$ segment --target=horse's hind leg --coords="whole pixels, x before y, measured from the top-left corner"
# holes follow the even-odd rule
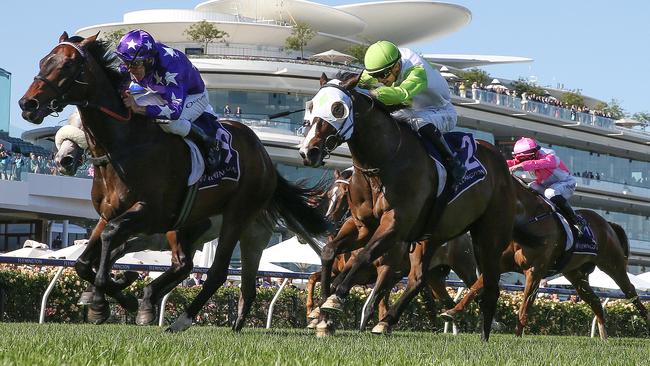
[[[313,272],[309,277],[307,285],[306,312],[307,320],[312,319],[317,317],[315,313],[313,315],[314,309],[314,296],[315,286],[321,276],[321,272]]]
[[[236,244],[244,230],[250,225],[251,217],[260,212],[242,212],[246,205],[244,205],[240,202],[231,201],[231,203],[223,216],[223,222],[214,261],[207,273],[207,278],[198,294],[182,314],[178,318],[166,331],[177,332],[186,330],[191,326],[192,321],[208,300],[226,280],[228,272],[228,267]]]
[[[196,250],[196,243],[199,239],[210,227],[210,221],[206,220],[194,225],[181,229],[177,232],[172,230],[165,235],[172,251],[172,263],[171,268],[166,271],[144,288],[142,301],[140,304],[136,318],[136,324],[141,325],[149,325],[154,323],[156,314],[156,307],[164,296],[171,291],[189,275],[193,267],[193,257]]]
[[[515,334],[518,338],[522,336],[524,327],[527,323],[527,314],[534,302],[536,297],[540,282],[542,277],[533,270],[530,269],[525,271],[526,282],[523,294],[523,301],[520,306],[518,317],[518,322],[515,330]]]
[[[387,296],[392,288],[399,279],[395,279],[393,266],[388,264],[377,267],[377,278],[374,287],[374,292],[370,301],[369,306],[366,311],[360,325],[360,330],[363,331],[372,315],[375,308],[381,307],[379,313],[379,319],[382,319],[388,311]]]
[[[242,263],[241,286],[241,292],[238,307],[238,315],[233,327],[233,331],[240,331],[244,325],[247,316],[250,310],[256,295],[256,277],[262,252],[268,244],[272,234],[272,229],[262,222],[256,221],[245,231],[240,240],[241,257]]]
[[[650,320],[648,312],[646,308],[641,301],[634,286],[630,281],[625,269],[628,266],[614,263],[617,261],[611,260],[607,262],[600,264],[597,266],[612,278],[622,291],[626,299],[633,303],[639,312],[641,316],[645,319],[648,329],[650,329]]]
[[[428,268],[434,253],[438,249],[440,245],[434,245],[430,241],[425,244],[420,256],[417,257],[411,256],[411,260],[407,286],[403,293],[397,301],[391,308],[388,313],[371,331],[375,334],[380,334],[389,333],[392,327],[398,322],[401,315],[411,301],[420,291],[424,285],[428,274]]]
[[[588,280],[588,275],[580,270],[576,270],[570,272],[564,273],[565,277],[569,280],[582,300],[588,304],[594,313],[597,319],[599,330],[601,340],[607,340],[607,334],[605,326],[605,317],[603,308],[599,298],[590,286]]]
[[[451,309],[447,310],[441,314],[441,317],[447,321],[453,321],[456,314],[460,313],[464,310],[468,303],[475,299],[478,294],[482,291],[484,286],[483,281],[483,276],[481,275],[469,289],[468,293],[464,295],[462,299]]]

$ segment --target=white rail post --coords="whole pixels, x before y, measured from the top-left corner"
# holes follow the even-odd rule
[[[274,296],[269,306],[267,318],[266,329],[270,329],[272,317],[274,306],[279,296],[283,290],[289,279],[285,278],[280,287]]]
[[[370,301],[373,297],[376,290],[376,284],[374,285],[372,289],[370,294],[366,300],[362,308],[361,318],[360,323],[360,328],[363,321],[363,320],[365,317],[366,312],[369,305]]]
[[[43,324],[45,321],[45,314],[47,301],[51,292],[53,289],[57,281],[64,269],[64,267],[59,267],[56,273],[47,288],[43,295],[41,302],[41,306],[39,318],[39,324]]]
[[[159,324],[158,324],[161,328],[164,324],[164,320],[165,310],[166,303],[173,289],[169,292],[162,298],[161,303],[159,309]]]
[[[465,288],[460,286],[457,290],[456,296],[454,297],[454,301],[456,304],[459,300]],[[455,323],[451,322],[452,328],[452,332],[453,336],[458,334],[458,330]],[[443,333],[448,333],[449,329],[450,322],[445,322],[444,326],[444,330]]]
[[[598,317],[594,316],[591,327],[591,331],[590,335],[592,339],[593,338],[595,337],[596,330],[597,318]],[[602,305],[603,311],[604,313],[605,309],[605,305],[606,306],[610,299],[611,298],[606,298]],[[599,335],[600,333],[600,328],[599,330]]]

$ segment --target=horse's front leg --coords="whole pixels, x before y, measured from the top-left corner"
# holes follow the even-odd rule
[[[368,238],[367,229],[360,232],[353,218],[349,218],[343,225],[337,234],[335,238],[328,242],[321,252],[321,259],[322,263],[321,270],[321,304],[326,303],[330,295],[331,287],[332,271],[334,260],[338,254],[351,251],[363,245]],[[333,323],[326,312],[319,311],[319,321],[316,327],[318,337],[333,335],[335,329]],[[341,311],[342,309],[339,307],[333,310]]]
[[[92,303],[90,309],[96,314],[101,314],[105,321],[110,314],[108,304],[105,298],[105,294],[110,283],[111,251],[112,248],[124,242],[134,234],[141,231],[145,228],[147,221],[144,220],[146,211],[144,203],[138,202],[123,214],[108,222],[101,233],[101,250],[97,273],[95,277],[95,290]]]

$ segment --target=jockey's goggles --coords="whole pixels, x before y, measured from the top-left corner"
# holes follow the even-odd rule
[[[513,154],[514,158],[515,158],[520,161],[533,159],[536,156],[537,152],[538,151],[532,151],[534,152],[529,152],[523,153]]]
[[[141,67],[145,65],[150,63],[150,59],[137,59],[139,60],[134,60],[129,62],[125,62],[125,64],[127,67],[128,68],[132,68]]]
[[[370,76],[376,79],[385,79],[389,76],[392,71],[394,64],[387,68],[373,73],[369,73]]]

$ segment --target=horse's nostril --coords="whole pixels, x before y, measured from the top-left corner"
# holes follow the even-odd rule
[[[306,158],[306,154],[302,151],[299,151],[300,156],[304,159]]]
[[[29,98],[31,99],[27,99],[21,100],[21,101],[20,105],[23,110],[28,111],[34,111],[38,109],[39,107],[39,102],[35,99]]]
[[[69,156],[65,156],[60,160],[60,164],[62,167],[66,167],[66,168],[71,166],[73,162],[73,158]]]

